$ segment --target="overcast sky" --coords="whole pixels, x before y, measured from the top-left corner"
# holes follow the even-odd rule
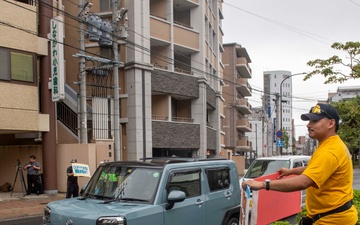
[[[235,42],[246,48],[251,60],[252,77],[249,82],[253,89],[252,96],[249,100],[252,106],[261,106],[260,96],[263,89],[263,71],[272,70],[288,70],[294,74],[312,71],[306,64],[308,61],[316,59],[326,59],[333,55],[345,57],[345,52],[333,50],[330,45],[335,42],[360,41],[360,0],[303,0],[299,1],[283,0],[224,0],[223,7],[224,20],[222,26],[224,33],[224,43],[231,43]],[[293,90],[293,116],[295,120],[296,138],[301,135],[307,135],[306,122],[300,120],[300,115],[305,112],[319,100],[326,100],[329,92],[335,92],[338,86],[347,86],[360,85],[360,79],[346,82],[342,84],[324,85],[324,77],[315,77],[303,82],[303,76],[292,76]]]

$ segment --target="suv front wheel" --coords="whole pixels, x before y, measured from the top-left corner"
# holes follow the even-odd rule
[[[238,219],[233,217],[234,218],[232,218],[228,221],[227,225],[239,225],[239,220]]]

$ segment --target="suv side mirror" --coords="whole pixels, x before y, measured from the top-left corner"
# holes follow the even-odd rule
[[[165,207],[166,210],[168,210],[172,208],[173,208],[174,204],[174,203],[179,202],[181,202],[185,200],[186,199],[186,195],[185,192],[176,190],[174,190],[170,192],[167,198],[168,202]]]

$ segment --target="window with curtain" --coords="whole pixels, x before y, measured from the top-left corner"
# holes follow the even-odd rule
[[[34,82],[34,65],[33,55],[15,52],[11,52],[11,79],[21,81],[30,82]]]
[[[4,48],[0,48],[0,80],[15,81],[27,82],[32,83],[35,81],[35,54],[17,51],[12,51],[14,50]]]

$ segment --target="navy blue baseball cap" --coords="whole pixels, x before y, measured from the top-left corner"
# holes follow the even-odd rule
[[[314,120],[319,120],[323,118],[334,119],[336,122],[336,132],[338,129],[340,117],[338,113],[337,109],[332,106],[328,104],[320,103],[318,103],[318,104],[310,109],[309,113],[303,114],[302,113],[301,118],[303,121]]]

